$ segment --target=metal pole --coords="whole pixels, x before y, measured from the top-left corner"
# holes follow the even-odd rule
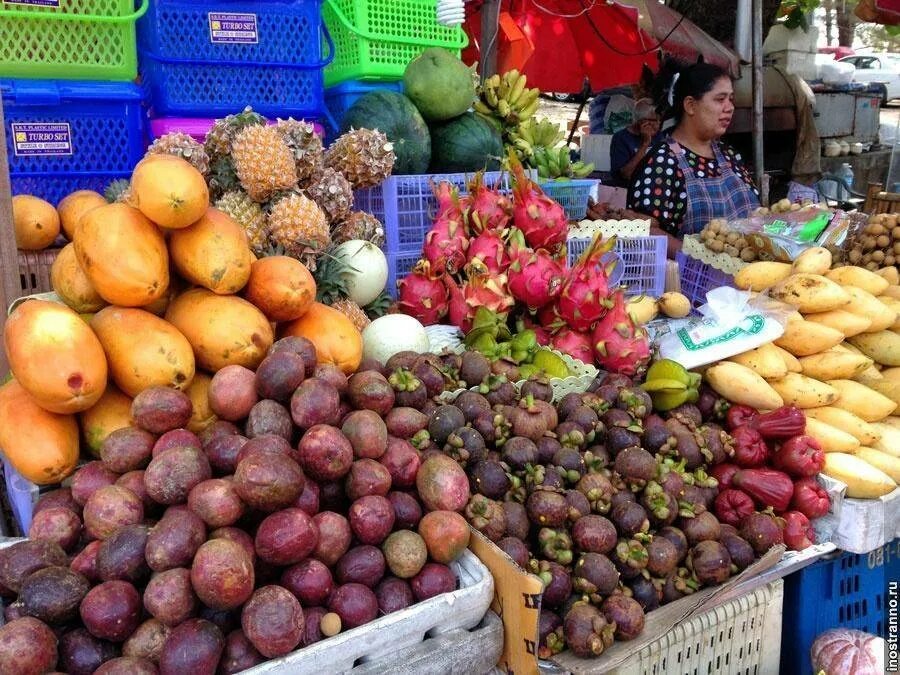
[[[497,51],[499,36],[499,19],[501,4],[501,0],[485,0],[481,8],[481,77],[483,81],[497,72]]]
[[[18,269],[18,250],[16,246],[12,215],[12,202],[6,145],[5,125],[2,98],[0,96],[0,298],[4,304],[0,311],[0,330],[2,330],[6,317],[6,308],[14,300],[22,295]],[[8,367],[4,350],[0,350],[0,374],[5,374]]]
[[[753,157],[756,183],[760,190],[761,201],[764,205],[768,203],[767,185],[765,180],[764,165],[764,145],[763,141],[764,123],[763,115],[764,91],[764,74],[762,62],[762,45],[763,41],[762,28],[763,0],[753,0],[752,5],[752,115]]]

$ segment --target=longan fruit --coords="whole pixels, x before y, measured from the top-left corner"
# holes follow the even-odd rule
[[[871,261],[878,263],[882,263],[885,257],[885,253],[881,250],[877,250],[871,253]]]
[[[892,254],[887,254],[882,262],[885,267],[894,266],[896,259]]]
[[[851,263],[855,265],[860,262],[863,256],[859,249],[854,248],[848,253],[848,258]]]
[[[709,247],[713,252],[719,253],[723,252],[725,247],[724,243],[717,239],[710,242]]]
[[[736,258],[739,257],[740,252],[735,246],[730,244],[726,244],[724,248],[726,253],[731,256]]]
[[[893,245],[893,251],[895,255],[900,255],[900,241],[896,241]]]
[[[742,261],[748,262],[752,262],[756,260],[756,251],[749,247],[744,247],[740,252],[740,257]]]
[[[868,262],[865,267],[869,270],[873,272],[877,271],[880,267],[878,263],[874,262]]]
[[[741,238],[739,234],[731,232],[733,233],[728,234],[726,238],[726,242],[732,246],[736,245],[739,239]]]
[[[876,238],[876,245],[881,249],[883,249],[890,245],[892,239],[885,234],[882,234]]]
[[[864,236],[860,237],[860,243],[864,251],[866,251],[874,249],[876,245],[876,239],[868,234]]]
[[[900,228],[894,228],[892,229],[891,234],[892,237],[895,241],[900,240]]]

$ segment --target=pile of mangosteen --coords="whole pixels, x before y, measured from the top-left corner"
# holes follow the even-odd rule
[[[728,404],[704,387],[696,404],[685,404],[662,415],[654,414],[651,397],[627,377],[610,373],[597,378],[586,392],[566,394],[554,404],[554,390],[548,381],[536,376],[517,386],[502,374],[485,376],[480,386],[460,393],[450,405],[430,400],[421,408],[423,428],[415,431],[424,457],[439,451],[451,456],[467,471],[472,495],[464,511],[468,522],[503,550],[518,566],[539,576],[544,584],[540,622],[540,656],[547,657],[568,648],[580,656],[598,656],[615,640],[631,640],[643,631],[645,613],[711,585],[720,584],[747,567],[775,542],[764,536],[748,541],[732,526],[719,522],[711,510],[719,488],[707,469],[731,457],[732,440],[719,423]],[[470,352],[443,356],[445,368],[484,373],[490,363],[473,363],[481,355]]]

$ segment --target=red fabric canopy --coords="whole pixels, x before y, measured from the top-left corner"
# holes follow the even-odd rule
[[[646,36],[638,27],[638,13],[636,9],[599,0],[505,0],[502,5],[532,44],[534,51],[521,70],[527,75],[529,87],[537,87],[544,91],[580,93],[585,77],[589,78],[593,91],[639,81],[642,66],[646,64],[655,70],[658,65],[655,51],[656,41]],[[462,58],[469,63],[480,60],[481,13],[475,10],[467,19],[466,29],[472,39]],[[499,38],[499,61],[503,70],[504,50],[509,49],[510,41],[502,32]]]

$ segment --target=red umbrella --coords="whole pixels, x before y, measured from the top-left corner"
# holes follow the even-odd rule
[[[631,0],[632,7],[608,0],[503,0],[501,6],[532,44],[533,52],[521,69],[528,77],[528,85],[547,91],[576,93],[581,91],[585,77],[589,79],[593,91],[638,82],[644,65],[657,70],[659,48],[682,59],[692,61],[702,54],[706,61],[719,64],[736,76],[739,70],[737,56],[681,15],[653,0]],[[466,29],[472,39],[463,59],[470,63],[479,60],[481,13],[475,8],[467,18]],[[506,53],[514,46],[505,27],[498,39],[498,63],[503,71]]]
[[[508,12],[535,49],[522,70],[527,75],[529,87],[537,87],[543,91],[580,92],[587,76],[594,90],[638,82],[644,63],[655,69],[657,65],[653,40],[646,37],[638,28],[638,13],[636,9],[600,0],[503,0],[502,9]],[[467,17],[466,29],[472,39],[463,59],[470,63],[479,60],[481,15],[478,10]],[[500,37],[498,61],[502,63],[507,42]]]

